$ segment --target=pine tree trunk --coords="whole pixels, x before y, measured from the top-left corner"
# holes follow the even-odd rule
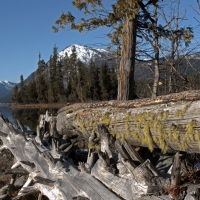
[[[155,98],[157,96],[158,90],[159,73],[159,38],[157,32],[157,5],[155,5],[154,8],[154,16],[153,31],[155,43],[154,49],[155,53],[154,64],[154,78],[152,94],[152,98]]]
[[[169,72],[170,72],[169,75],[169,87],[168,85],[169,89],[169,93],[173,93],[173,86],[172,79],[173,75],[174,61],[174,57],[175,53],[174,48],[175,43],[172,39],[171,44],[171,57],[172,61]]]
[[[136,39],[137,21],[137,17],[134,18],[136,19],[129,20],[127,19],[125,23],[125,29],[123,37],[123,43],[119,70],[118,81],[118,100],[130,100],[134,99],[135,93],[134,71],[135,67],[135,59],[136,43]]]
[[[153,85],[152,98],[155,98],[156,97],[158,92],[158,88],[159,74],[159,65],[158,56],[157,55],[160,53],[155,53],[157,54],[155,60],[154,61],[154,81]]]

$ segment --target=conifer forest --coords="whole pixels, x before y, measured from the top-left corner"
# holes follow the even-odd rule
[[[54,47],[52,57],[51,55],[48,63],[46,63],[42,60],[39,54],[38,68],[34,76],[32,76],[30,81],[25,86],[23,76],[21,74],[19,87],[16,85],[13,91],[13,101],[17,103],[45,103],[68,102],[81,102],[97,100],[105,100],[116,99],[117,95],[117,71],[116,66],[108,67],[107,63],[103,62],[99,67],[91,60],[88,65],[84,64],[84,63],[77,59],[76,49],[73,47],[72,53],[69,57],[66,53],[65,59],[59,59],[58,56],[57,47]]]

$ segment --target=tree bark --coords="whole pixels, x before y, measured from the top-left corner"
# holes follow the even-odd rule
[[[59,133],[66,134],[73,128],[74,132],[79,135],[88,136],[94,131],[97,131],[97,124],[104,124],[108,126],[109,132],[117,138],[123,141],[125,139],[132,145],[149,147],[149,149],[160,148],[164,152],[172,150],[183,151],[189,151],[195,153],[199,153],[200,141],[200,116],[199,112],[200,108],[200,91],[189,91],[180,93],[172,94],[151,99],[152,98],[132,101],[113,101],[76,104],[63,108],[59,112],[57,118],[57,128]]]
[[[154,62],[154,79],[152,92],[152,96],[154,99],[157,95],[158,89],[158,83],[160,74],[159,71],[159,37],[157,31],[157,5],[154,5],[154,22],[152,28],[153,26],[154,43],[155,41],[154,48],[155,53]]]
[[[137,22],[137,15],[135,18],[131,20],[127,19],[124,25],[124,32],[123,37],[121,58],[119,70],[118,75],[118,100],[130,100],[134,99],[135,95],[135,83],[134,79],[135,61],[136,42]]]

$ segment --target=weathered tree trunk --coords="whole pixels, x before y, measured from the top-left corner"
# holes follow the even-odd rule
[[[57,129],[60,134],[73,133],[88,136],[93,132],[97,132],[97,126],[99,123],[107,125],[111,134],[123,141],[125,138],[130,144],[138,146],[145,146],[152,150],[155,148],[161,148],[163,152],[170,150],[178,150],[199,153],[200,141],[200,101],[198,100],[200,97],[200,91],[190,91],[163,96],[152,99],[144,99],[132,101],[116,101],[100,102],[76,104],[60,109],[57,118]]]
[[[135,18],[131,20],[127,19],[126,19],[123,37],[121,58],[120,63],[120,65],[118,75],[118,100],[130,100],[134,99],[135,93],[134,70],[135,72],[135,60],[136,42],[137,22],[137,16],[135,16]]]
[[[153,64],[154,62],[154,79],[152,92],[152,96],[154,99],[157,95],[158,89],[158,83],[160,74],[159,67],[159,36],[157,32],[157,20],[158,22],[157,15],[157,9],[158,5],[156,5],[158,4],[154,5],[154,22],[152,26],[153,30],[151,31],[153,31],[154,39],[154,48],[155,54]]]
[[[176,76],[174,75],[175,61],[175,41],[173,38],[171,41],[171,60],[172,60],[169,67],[169,78],[168,89],[169,87],[168,91],[169,93],[173,93],[174,89],[174,85],[176,85],[175,81],[177,81],[172,77]]]

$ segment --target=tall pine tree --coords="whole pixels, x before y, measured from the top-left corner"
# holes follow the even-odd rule
[[[61,61],[58,61],[56,69],[56,75],[54,84],[53,84],[55,92],[55,100],[56,102],[60,101],[64,101],[64,91],[65,93],[64,89],[63,76],[63,66]]]
[[[118,85],[117,76],[117,70],[113,65],[109,70],[110,85],[109,89],[110,99],[115,100],[113,99],[117,99],[117,89]]]
[[[53,54],[54,55],[50,56],[49,67],[49,77],[48,94],[48,98],[50,103],[54,102],[54,103],[58,101],[58,96],[55,85],[56,80],[57,68],[58,58],[58,54],[57,49],[59,49],[55,46],[54,46],[53,50]]]
[[[37,103],[37,88],[35,79],[34,74],[26,87],[26,90],[25,90],[27,98],[28,103]]]
[[[19,89],[17,85],[15,85],[12,91],[12,101],[16,103],[19,103]]]
[[[37,80],[37,90],[36,88],[37,94],[37,101],[40,103],[46,103],[48,102],[47,89],[47,82],[48,76],[46,74],[47,67],[46,64],[42,58],[41,60],[41,56],[39,52],[39,55],[38,68],[36,72]]]
[[[26,87],[25,87],[23,75],[21,75],[20,78],[20,85],[19,96],[19,100],[18,98],[19,102],[20,103],[27,103],[27,98],[25,90]]]
[[[100,94],[101,100],[107,100],[109,99],[109,95],[110,85],[109,86],[110,79],[108,66],[105,62],[103,63],[102,63],[100,67],[99,78]]]
[[[88,96],[90,100],[98,100],[99,98],[100,93],[99,90],[100,90],[99,85],[99,79],[98,77],[99,73],[99,69],[97,65],[95,65],[94,61],[91,59],[89,63],[88,70],[88,77],[87,75],[88,83],[88,88],[89,86],[88,91],[89,89],[88,94]]]
[[[70,54],[69,61],[69,69],[70,73],[69,74],[69,78],[67,92],[68,96],[67,97],[69,101],[77,101],[78,99],[77,90],[76,88],[78,83],[77,70],[78,70],[77,67],[77,54],[75,46],[73,46],[71,56]]]

